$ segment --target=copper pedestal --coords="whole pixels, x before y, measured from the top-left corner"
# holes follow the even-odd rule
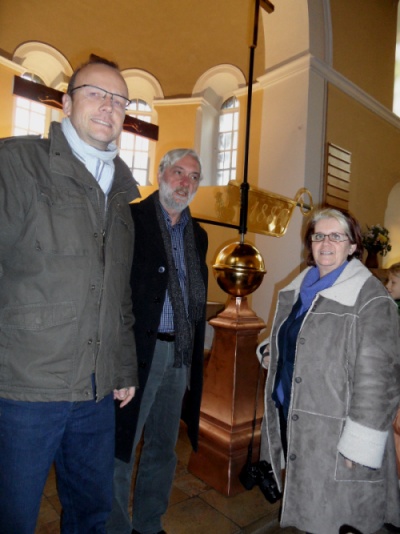
[[[255,352],[258,341],[258,334],[265,326],[264,322],[249,308],[246,297],[231,297],[226,309],[208,322],[214,327],[215,333],[209,362],[205,371],[203,394],[200,414],[199,445],[198,452],[191,454],[188,467],[189,471],[224,495],[232,496],[245,490],[237,478],[247,459],[249,442],[251,438],[258,378],[261,369]],[[260,426],[263,413],[263,396],[264,376],[261,376],[257,407],[257,418],[253,449],[253,461],[258,461],[260,437]]]

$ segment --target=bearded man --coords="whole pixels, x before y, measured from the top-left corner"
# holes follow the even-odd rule
[[[134,328],[136,339],[139,379],[139,388],[133,401],[121,409],[117,408],[116,455],[114,477],[114,504],[108,527],[108,534],[150,534],[163,533],[161,519],[167,508],[176,465],[175,449],[181,417],[185,421],[193,448],[197,450],[199,419],[202,387],[207,277],[206,255],[208,243],[207,233],[192,218],[188,206],[196,193],[202,178],[200,160],[195,151],[188,149],[174,149],[165,154],[159,165],[158,174],[159,189],[140,203],[131,205],[136,231],[134,256],[131,277],[133,310],[136,321]],[[136,448],[143,434],[144,439],[138,469],[134,494],[132,522],[128,512],[129,499]]]

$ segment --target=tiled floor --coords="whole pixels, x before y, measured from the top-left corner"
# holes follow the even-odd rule
[[[178,463],[168,511],[164,518],[164,527],[168,534],[210,534],[265,533],[286,532],[286,534],[294,534],[300,532],[295,529],[279,529],[277,518],[280,504],[271,505],[266,501],[258,487],[252,489],[234,497],[225,497],[188,472],[187,467],[191,450],[185,431],[181,430],[177,447]],[[57,495],[54,470],[52,469],[46,484],[42,501],[38,523],[35,534],[60,534],[59,517],[61,508]]]
[[[177,447],[177,451],[179,460],[176,472],[169,508],[164,518],[164,527],[168,534],[262,534],[300,534],[299,530],[292,528],[280,529],[278,520],[279,503],[272,505],[267,502],[258,487],[229,498],[222,495],[188,472],[187,467],[191,451],[185,431],[181,431]],[[54,470],[52,470],[45,487],[37,528],[35,534],[60,534],[59,524],[60,504],[57,495]],[[375,534],[387,534],[384,529]]]

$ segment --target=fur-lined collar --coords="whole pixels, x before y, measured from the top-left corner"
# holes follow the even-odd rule
[[[348,264],[334,284],[334,285],[327,289],[321,291],[320,295],[344,305],[351,306],[356,302],[359,293],[366,280],[372,276],[372,273],[357,259],[353,259]],[[280,292],[295,291],[296,300],[303,280],[310,267],[301,273],[285,288]]]

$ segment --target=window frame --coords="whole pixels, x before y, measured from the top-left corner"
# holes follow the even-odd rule
[[[119,155],[123,159],[130,169],[134,177],[140,186],[145,186],[150,185],[150,139],[144,137],[132,132],[123,131],[119,139],[118,144],[120,150]],[[127,110],[128,116],[149,124],[152,117],[152,108],[145,100],[137,98],[131,100],[131,104]]]
[[[240,103],[236,96],[229,96],[221,105],[218,121],[218,130],[216,172],[216,185],[221,186],[227,185],[230,181],[236,179],[239,138]]]

